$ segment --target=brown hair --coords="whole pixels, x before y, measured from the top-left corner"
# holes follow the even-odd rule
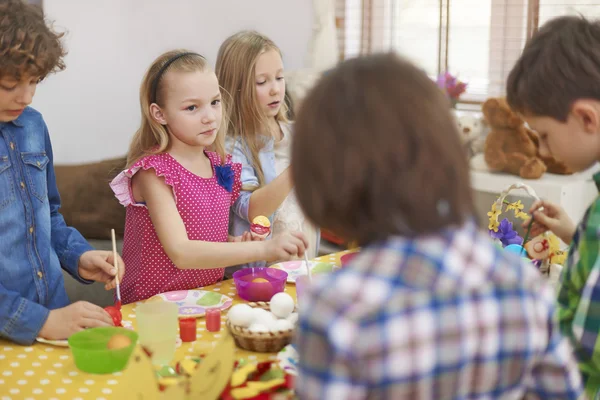
[[[356,241],[361,245],[394,235],[411,236],[435,232],[453,224],[460,224],[474,213],[467,160],[451,115],[449,102],[432,80],[409,62],[392,54],[380,54],[346,61],[322,78],[305,98],[297,114],[292,152],[292,174],[298,199],[307,217],[317,225],[334,232],[349,241]]]
[[[521,113],[537,116],[548,116],[565,123],[574,102],[584,98],[600,100],[600,21],[590,21],[580,16],[563,16],[551,20],[542,26],[526,45],[522,54],[510,73],[507,82],[507,100],[511,108]]]
[[[0,4],[0,78],[8,77],[20,80],[24,77],[38,77],[42,79],[51,73],[63,70],[65,66],[63,59],[66,53],[62,46],[60,39],[64,35],[55,32],[46,25],[41,8],[33,5],[27,4],[20,0],[2,0]]]
[[[161,105],[164,101],[164,78],[170,71],[181,72],[206,71],[211,69],[204,57],[186,50],[173,50],[163,54],[154,61],[144,76],[140,90],[140,102],[142,117],[141,125],[132,140],[127,157],[127,168],[146,155],[162,153],[168,149],[170,141],[170,137],[166,127],[157,122],[150,114],[150,108],[155,94],[153,89],[156,89],[156,104]],[[226,102],[222,101],[222,121],[217,133],[215,141],[211,147],[221,157],[221,162],[225,164],[225,150],[224,137],[227,130],[227,121]]]
[[[258,155],[265,143],[267,125],[266,118],[258,104],[256,92],[255,67],[259,56],[266,51],[275,50],[281,54],[279,49],[272,40],[255,31],[241,31],[227,38],[219,49],[215,68],[220,85],[231,97],[230,106],[230,116],[231,124],[228,133],[235,141],[242,141],[250,154],[246,154],[254,169],[260,186],[264,183],[264,175]],[[275,118],[279,121],[287,122],[288,107],[284,102]]]

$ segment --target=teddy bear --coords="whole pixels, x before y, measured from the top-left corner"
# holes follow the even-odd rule
[[[541,156],[539,152],[539,137],[536,132],[528,128],[523,120],[515,112],[511,110],[505,98],[490,98],[483,104],[482,109],[485,119],[491,130],[486,139],[484,150],[484,158],[487,165],[492,171],[505,172],[527,179],[538,179],[546,172],[558,174],[569,174],[573,173],[564,164],[553,157]]]
[[[453,114],[458,130],[459,135],[468,157],[470,159],[477,154],[482,153],[484,148],[486,129],[485,121],[479,116],[473,113],[466,113],[460,114]]]
[[[527,179],[539,179],[547,170],[546,164],[538,156],[538,147],[525,126],[524,121],[511,110],[504,98],[490,98],[483,104],[482,109],[485,119],[491,130],[487,137],[484,148],[484,158],[487,165],[492,171],[505,172]]]

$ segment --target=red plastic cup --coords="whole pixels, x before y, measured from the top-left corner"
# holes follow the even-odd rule
[[[179,320],[180,336],[182,342],[192,342],[196,340],[196,327],[197,323],[196,318],[183,318]]]
[[[205,317],[206,323],[206,327],[207,331],[212,332],[216,332],[220,331],[221,327],[221,311],[218,309],[207,309]]]

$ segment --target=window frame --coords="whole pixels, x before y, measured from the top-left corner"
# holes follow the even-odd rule
[[[510,70],[520,55],[524,44],[539,29],[540,0],[492,0],[492,21],[511,21],[511,25],[507,23],[490,27],[490,40],[503,45],[490,47],[488,78],[488,90],[482,95],[464,93],[458,105],[481,105],[488,96],[500,94],[494,88],[502,87],[503,84],[493,82],[504,82]],[[394,25],[393,16],[395,0],[336,0],[338,39],[340,43],[340,59],[386,50],[393,48],[392,42]],[[448,70],[449,49],[451,25],[450,20],[451,2],[456,0],[439,0],[439,14],[437,68],[438,75]],[[511,46],[507,38],[521,38],[521,46]],[[353,26],[347,23],[349,14],[352,14]],[[372,23],[376,20],[384,22],[379,27]],[[357,10],[360,10],[360,18],[356,17]],[[392,17],[386,19],[387,12]],[[497,65],[502,66],[498,71]],[[360,37],[356,37],[358,32]]]

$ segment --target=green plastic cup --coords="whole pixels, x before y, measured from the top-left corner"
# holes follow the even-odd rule
[[[68,342],[73,354],[75,364],[81,371],[94,374],[107,374],[122,371],[126,366],[138,340],[138,334],[134,331],[123,328],[115,327],[98,327],[84,330],[73,335],[68,338]],[[126,347],[112,350],[107,348],[108,341],[116,334],[127,336],[131,340],[131,344]]]

